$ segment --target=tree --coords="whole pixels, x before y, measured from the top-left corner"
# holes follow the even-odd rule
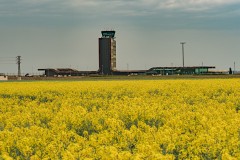
[[[229,74],[233,74],[231,67],[229,69]]]

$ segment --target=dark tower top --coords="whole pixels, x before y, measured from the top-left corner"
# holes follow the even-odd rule
[[[115,31],[101,31],[102,35],[102,38],[114,38],[115,36]]]

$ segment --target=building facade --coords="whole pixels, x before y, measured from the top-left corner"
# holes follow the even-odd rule
[[[8,80],[8,76],[1,76],[0,74],[0,81],[4,81]]]
[[[205,74],[209,74],[209,69],[213,69],[216,67],[214,66],[193,66],[191,67],[155,67],[151,68],[147,71],[146,72],[147,75],[196,75]]]
[[[99,73],[105,75],[109,75],[113,74],[114,71],[116,71],[116,46],[115,35],[115,31],[102,31],[102,36],[103,37],[99,38]]]

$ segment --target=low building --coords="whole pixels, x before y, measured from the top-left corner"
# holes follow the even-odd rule
[[[144,75],[145,74],[147,70],[117,70],[113,72],[113,75]]]
[[[57,76],[80,76],[92,74],[97,74],[97,71],[79,71],[74,69],[68,68],[55,68],[57,69],[51,68],[47,68],[45,69],[38,69],[38,71],[44,71],[44,76],[50,77]]]
[[[8,80],[8,76],[0,76],[0,81],[4,81]]]
[[[192,67],[155,67],[151,68],[148,70],[117,70],[113,72],[112,71],[112,75],[177,75],[175,74],[182,75],[195,75],[208,74],[212,74],[212,71],[208,69],[212,69],[216,67],[212,66],[194,66]],[[102,74],[97,71],[79,71],[74,69],[66,68],[59,68],[55,69],[51,68],[48,68],[44,69],[38,69],[38,71],[44,71],[44,76],[51,77],[56,76],[54,77],[71,76],[83,76],[87,75],[100,74],[100,75]]]
[[[150,68],[147,72],[146,70],[146,74],[151,75],[172,75],[176,74],[185,75],[192,75],[197,74],[195,75],[205,74],[209,74],[209,69],[212,69],[216,67],[212,66],[193,66],[191,67],[156,67]]]

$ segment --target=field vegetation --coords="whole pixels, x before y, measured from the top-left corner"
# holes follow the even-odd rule
[[[198,79],[192,80],[130,80],[120,81],[116,80],[108,81],[82,81],[14,82],[8,82],[0,83],[0,159],[30,159],[34,160],[41,159],[130,159],[207,159],[240,159],[240,79],[208,79],[202,80]]]

